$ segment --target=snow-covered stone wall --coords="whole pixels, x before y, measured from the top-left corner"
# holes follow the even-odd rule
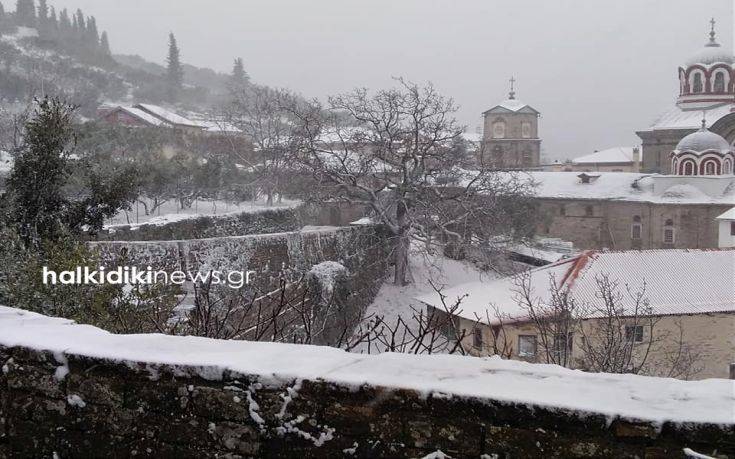
[[[154,241],[210,238],[294,231],[302,227],[305,223],[301,221],[302,211],[298,208],[282,208],[270,209],[266,208],[258,211],[246,212],[216,216],[193,216],[189,218],[173,219],[164,223],[133,225],[119,225],[104,231],[97,236],[98,240]]]
[[[721,380],[691,382],[626,375],[589,374],[553,366],[459,356],[373,355],[352,354],[331,348],[154,335],[113,335],[93,327],[0,306],[0,457],[272,457],[325,458],[360,457],[401,458],[446,457],[435,453],[440,450],[454,458],[507,457],[633,457],[660,458],[683,457],[684,447],[716,457],[735,457],[735,381]]]

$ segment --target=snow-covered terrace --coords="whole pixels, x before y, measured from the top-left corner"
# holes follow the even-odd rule
[[[221,379],[226,369],[242,374],[259,376],[262,382],[282,383],[296,379],[320,380],[350,387],[366,385],[414,390],[424,395],[432,394],[483,399],[604,415],[612,419],[617,417],[660,423],[667,421],[735,425],[735,381],[711,380],[692,382],[627,375],[591,374],[549,365],[535,365],[492,358],[486,359],[446,355],[424,356],[390,353],[378,355],[352,354],[333,348],[153,335],[114,335],[94,327],[76,324],[69,320],[48,317],[0,306],[0,346],[26,348],[54,353],[64,374],[64,355],[75,355],[131,363],[150,364],[152,370],[159,365],[174,366],[181,375],[192,374],[211,380]]]

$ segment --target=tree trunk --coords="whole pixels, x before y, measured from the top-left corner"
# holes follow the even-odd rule
[[[397,205],[397,221],[399,229],[397,246],[395,252],[395,265],[394,284],[402,286],[408,284],[408,266],[410,247],[410,236],[407,229],[408,218],[405,203],[399,202]]]

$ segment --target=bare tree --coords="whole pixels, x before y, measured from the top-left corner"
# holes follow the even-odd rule
[[[626,285],[622,290],[617,281],[604,274],[596,277],[595,299],[585,302],[577,301],[566,286],[561,286],[552,275],[549,279],[549,299],[543,299],[534,294],[530,273],[525,272],[516,277],[516,298],[528,320],[537,331],[541,352],[546,362],[566,366],[574,366],[591,372],[651,374],[688,378],[698,371],[702,355],[690,346],[684,338],[684,329],[681,321],[677,321],[673,329],[661,327],[662,316],[656,314],[646,296],[646,284],[644,280],[639,290]],[[579,345],[579,353],[572,353],[573,343]]]
[[[284,189],[284,174],[290,163],[290,154],[295,148],[295,125],[291,117],[291,113],[284,108],[294,106],[298,99],[295,95],[285,89],[273,89],[265,86],[251,85],[232,92],[234,99],[228,108],[226,116],[227,121],[240,130],[254,145],[254,154],[236,151],[237,159],[252,172],[255,178],[254,186],[266,196],[268,205],[273,205],[275,199],[281,200]]]
[[[408,260],[411,240],[421,241],[424,245],[444,246],[448,244],[459,250],[468,244],[487,244],[521,239],[533,233],[534,207],[529,200],[534,185],[520,176],[486,168],[474,169],[474,160],[467,155],[460,139],[463,129],[454,117],[457,108],[453,100],[442,96],[430,85],[424,87],[399,79],[397,88],[370,93],[363,89],[330,98],[326,107],[317,101],[306,103],[293,102],[289,110],[298,127],[301,138],[298,151],[298,161],[316,178],[312,192],[322,198],[367,208],[393,235],[396,245],[394,282],[400,285],[408,283]]]

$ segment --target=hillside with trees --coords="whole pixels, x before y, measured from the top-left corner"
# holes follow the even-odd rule
[[[165,65],[149,62],[138,56],[114,55],[110,37],[98,24],[97,18],[81,10],[71,11],[65,8],[58,11],[45,0],[17,0],[15,11],[6,10],[0,3],[0,104],[6,108],[27,106],[35,97],[49,96],[58,97],[78,107],[78,114],[93,118],[99,103],[141,101],[152,103],[177,105],[190,110],[207,110],[222,103],[226,96],[232,77],[209,69],[201,69],[185,63],[185,47],[177,43],[175,34],[171,32],[167,43],[161,42],[161,60]],[[236,78],[243,81],[248,79],[241,58]]]

